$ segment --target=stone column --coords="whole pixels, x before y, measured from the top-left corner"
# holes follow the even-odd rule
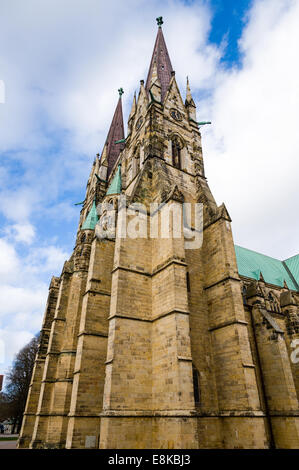
[[[43,374],[36,417],[32,438],[30,445],[31,448],[40,448],[44,447],[47,441],[49,419],[52,393],[56,377],[57,364],[63,341],[63,336],[66,318],[66,313],[68,302],[71,277],[71,268],[69,263],[65,263],[64,269],[61,278],[56,308],[51,328],[49,343]]]
[[[50,406],[47,435],[46,446],[50,448],[65,448],[66,436],[70,406],[74,368],[77,346],[80,318],[81,318],[82,300],[86,285],[86,280],[87,272],[81,269],[74,272],[70,282],[68,306],[67,308],[61,348],[58,357],[54,383],[52,388]]]
[[[66,448],[87,448],[98,447],[99,443],[100,421],[99,415],[102,410],[108,331],[108,321],[111,292],[111,275],[114,252],[114,240],[99,240],[94,238],[92,245],[89,268],[88,279],[82,305],[82,313],[78,337],[78,341],[74,371],[74,376],[70,409],[66,444]]]
[[[205,285],[204,289],[209,312],[209,331],[211,336],[218,405],[218,414],[222,423],[223,444],[225,448],[263,448],[269,446],[265,428],[265,415],[261,409],[256,376],[250,345],[242,298],[229,217],[224,206],[220,206],[210,219],[206,217],[202,248]]]

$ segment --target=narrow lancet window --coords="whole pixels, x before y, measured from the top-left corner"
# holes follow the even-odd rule
[[[193,375],[193,381],[194,399],[196,407],[200,402],[200,389],[199,378],[199,374],[195,366],[193,365],[192,369]]]

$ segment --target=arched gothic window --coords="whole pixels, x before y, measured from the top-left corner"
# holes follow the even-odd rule
[[[181,140],[176,136],[175,135],[172,139],[172,162],[173,166],[179,169],[181,168],[181,150],[183,146]]]

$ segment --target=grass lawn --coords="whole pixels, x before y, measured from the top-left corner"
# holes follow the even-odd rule
[[[1,437],[0,435],[0,441],[9,441],[16,440],[19,438],[17,437]]]

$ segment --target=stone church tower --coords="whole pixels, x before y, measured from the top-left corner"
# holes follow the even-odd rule
[[[238,266],[231,228],[231,220],[224,204],[217,206],[207,183],[204,170],[200,129],[188,81],[185,103],[178,87],[161,28],[162,18],[158,18],[158,31],[146,83],[141,79],[138,97],[134,96],[125,139],[121,101],[122,89],[102,154],[95,159],[88,181],[73,254],[65,263],[60,278],[52,277],[39,345],[19,441],[19,448],[270,448],[299,448],[299,420],[298,416],[299,368],[296,360],[291,360],[295,339],[299,346],[298,285],[290,271],[280,282],[267,282],[261,271],[242,275]],[[201,246],[187,247],[184,235],[179,236],[172,230],[174,219],[168,218],[169,237],[163,236],[160,220],[155,236],[149,236],[149,229],[158,213],[149,209],[155,204],[178,214],[185,203],[197,204],[204,209]],[[137,236],[123,236],[119,229],[124,219],[126,226],[137,230]],[[147,234],[141,233],[135,223],[136,210],[148,228]],[[116,226],[115,235],[106,230],[114,216]],[[197,232],[193,216],[190,232]],[[127,210],[127,219],[120,218],[121,210]],[[109,203],[107,211],[101,203]]]

